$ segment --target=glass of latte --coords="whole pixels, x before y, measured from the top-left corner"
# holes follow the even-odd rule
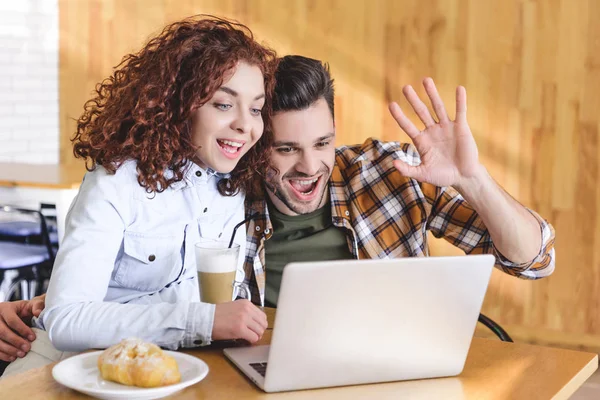
[[[250,300],[250,292],[247,286],[240,282],[236,282],[236,274],[240,249],[239,244],[234,244],[229,248],[227,241],[222,241],[210,239],[202,239],[195,246],[197,271],[200,293],[200,298],[202,302],[215,304],[232,301],[235,292],[236,297],[240,297]]]

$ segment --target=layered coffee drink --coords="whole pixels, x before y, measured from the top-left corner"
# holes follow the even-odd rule
[[[200,298],[202,302],[215,304],[232,301],[239,253],[239,244],[234,244],[229,249],[226,242],[217,241],[205,239],[195,245],[197,267],[197,271],[200,293]]]
[[[200,283],[200,287],[201,301],[203,302],[215,304],[232,301],[233,293],[233,283],[235,279],[236,271],[226,272],[202,272],[198,271],[198,279]]]

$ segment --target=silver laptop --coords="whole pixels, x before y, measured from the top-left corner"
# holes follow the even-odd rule
[[[492,254],[455,257],[404,258],[392,260],[362,260],[290,263],[284,269],[271,345],[230,348],[224,350],[225,355],[265,392],[273,392],[460,375],[464,365],[494,263]]]

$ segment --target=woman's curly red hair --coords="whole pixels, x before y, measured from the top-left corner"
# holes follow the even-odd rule
[[[251,31],[245,25],[213,16],[199,15],[169,25],[156,37],[149,41],[140,52],[125,56],[112,75],[96,86],[95,97],[85,103],[83,113],[77,122],[77,130],[72,140],[76,157],[85,159],[87,170],[93,170],[98,164],[112,174],[126,161],[132,159],[137,161],[138,182],[149,192],[162,192],[175,182],[183,180],[187,163],[195,159],[197,147],[192,143],[191,116],[193,111],[208,101],[222,84],[227,74],[240,60],[258,66],[264,75],[266,100],[262,113],[266,128],[270,120],[276,56],[274,51],[256,42]],[[241,159],[228,180],[221,180],[219,187],[221,194],[228,195],[248,190],[257,171],[266,171],[268,152],[272,138],[270,134],[264,134],[254,147]]]

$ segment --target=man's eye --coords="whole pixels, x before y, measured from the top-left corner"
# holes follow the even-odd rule
[[[281,147],[276,149],[276,151],[280,153],[290,153],[294,150],[293,149],[292,147]]]
[[[321,142],[317,143],[317,145],[315,146],[319,147],[319,148],[328,146],[330,142],[326,141],[325,142]]]

